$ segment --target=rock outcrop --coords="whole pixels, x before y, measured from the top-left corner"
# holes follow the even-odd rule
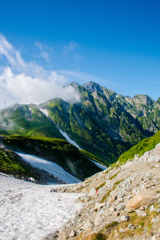
[[[152,190],[153,191],[149,190],[148,191],[144,191],[137,194],[126,204],[126,208],[127,208],[129,212],[131,212],[135,210],[140,208],[141,207],[146,208],[150,206],[150,205],[155,203],[157,200],[156,192]]]

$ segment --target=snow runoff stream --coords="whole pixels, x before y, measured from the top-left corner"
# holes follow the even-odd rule
[[[0,173],[0,240],[42,240],[45,236],[58,230],[58,228],[66,222],[71,218],[75,217],[75,212],[81,208],[81,203],[73,203],[81,194],[65,193],[60,193],[50,192],[51,185],[40,185],[16,179]],[[52,188],[57,188],[57,185],[52,185]]]

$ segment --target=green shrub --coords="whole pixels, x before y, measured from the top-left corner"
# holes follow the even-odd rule
[[[105,226],[106,229],[112,228],[118,225],[118,222],[116,221],[114,221],[110,223]]]
[[[92,236],[92,240],[106,240],[107,238],[107,236],[105,234],[101,233],[97,233]]]

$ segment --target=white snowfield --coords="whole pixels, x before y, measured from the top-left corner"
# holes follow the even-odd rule
[[[61,167],[57,164],[55,163],[33,155],[21,153],[17,152],[18,155],[24,160],[29,163],[34,167],[39,169],[44,170],[49,173],[59,178],[65,182],[70,184],[71,183],[79,183],[80,181],[80,180],[76,178],[67,172]]]
[[[59,227],[61,226],[71,218],[75,217],[75,212],[80,210],[82,204],[73,202],[81,195],[80,194],[64,193],[60,193],[50,192],[51,186],[47,185],[40,185],[20,180],[0,174],[0,240],[42,240],[45,236],[58,230]],[[53,185],[52,188],[57,187]]]
[[[47,109],[45,109],[39,108],[40,111],[47,117],[49,117],[49,114]]]

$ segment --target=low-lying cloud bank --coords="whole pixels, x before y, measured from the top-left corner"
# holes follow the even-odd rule
[[[80,97],[72,86],[68,86],[64,88],[62,87],[68,83],[68,79],[64,74],[59,74],[55,71],[50,71],[46,70],[41,66],[38,65],[34,62],[30,62],[28,63],[23,60],[20,52],[11,45],[1,33],[0,36],[0,57],[6,61],[5,65],[1,71],[0,76],[0,107],[1,109],[9,106],[15,103],[26,104],[32,103],[39,104],[44,102],[50,99],[55,97],[59,97],[68,102],[73,102],[80,101]]]

